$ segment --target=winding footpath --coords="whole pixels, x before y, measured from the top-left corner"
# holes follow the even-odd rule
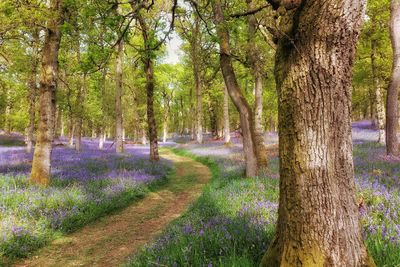
[[[204,186],[211,177],[211,172],[206,166],[189,158],[176,155],[169,151],[164,151],[161,156],[174,162],[176,173],[171,177],[167,185],[156,192],[151,193],[141,200],[119,212],[102,218],[76,232],[54,241],[48,246],[40,250],[32,257],[15,265],[19,267],[26,266],[103,266],[118,266],[126,261],[128,256],[132,255],[145,244],[152,241],[171,221],[179,217],[201,193]]]

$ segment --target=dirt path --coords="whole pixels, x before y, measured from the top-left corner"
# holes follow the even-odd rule
[[[210,170],[205,166],[191,159],[175,155],[171,152],[165,151],[162,156],[173,161],[176,169],[176,174],[165,187],[158,191],[150,194],[140,201],[115,214],[102,218],[74,233],[63,238],[55,240],[47,247],[39,251],[31,258],[22,263],[15,265],[20,267],[25,266],[104,266],[110,267],[120,265],[128,256],[134,253],[146,243],[152,240],[170,222],[181,215],[188,207],[201,193],[203,186],[207,183],[211,176]]]

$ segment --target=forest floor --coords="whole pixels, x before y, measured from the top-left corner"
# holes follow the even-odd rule
[[[144,198],[119,212],[102,218],[74,233],[55,240],[48,246],[40,250],[32,257],[15,265],[20,266],[116,266],[126,261],[127,256],[131,255],[146,243],[152,240],[172,221],[180,216],[201,193],[204,186],[209,180],[211,176],[210,170],[204,165],[186,157],[178,156],[168,151],[164,151],[161,156],[174,162],[175,173],[169,177],[169,182],[159,190],[151,193]]]

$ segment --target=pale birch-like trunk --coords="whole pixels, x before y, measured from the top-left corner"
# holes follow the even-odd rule
[[[378,142],[384,144],[385,142],[385,111],[382,94],[382,90],[380,82],[377,71],[376,59],[377,53],[377,40],[372,40],[371,44],[372,48],[371,59],[372,74],[374,90],[375,105],[377,126],[378,126],[379,132]]]
[[[116,70],[116,78],[115,101],[115,124],[116,138],[115,136],[116,152],[121,154],[124,150],[123,133],[123,128],[122,105],[122,84],[123,68],[122,68],[124,44],[122,40],[118,43],[117,47]]]
[[[224,84],[224,94],[223,113],[224,131],[224,140],[225,144],[226,144],[230,143],[231,139],[230,130],[229,108],[229,95],[226,87]]]

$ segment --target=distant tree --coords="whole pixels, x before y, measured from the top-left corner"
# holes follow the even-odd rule
[[[261,266],[375,266],[363,242],[359,220],[359,213],[356,198],[353,165],[351,127],[351,88],[352,68],[356,44],[364,15],[365,1],[340,0],[314,1],[281,1],[269,0],[279,16],[280,24],[275,36],[278,42],[275,66],[275,75],[279,100],[279,146],[280,168],[280,195],[276,236],[262,260]]]

